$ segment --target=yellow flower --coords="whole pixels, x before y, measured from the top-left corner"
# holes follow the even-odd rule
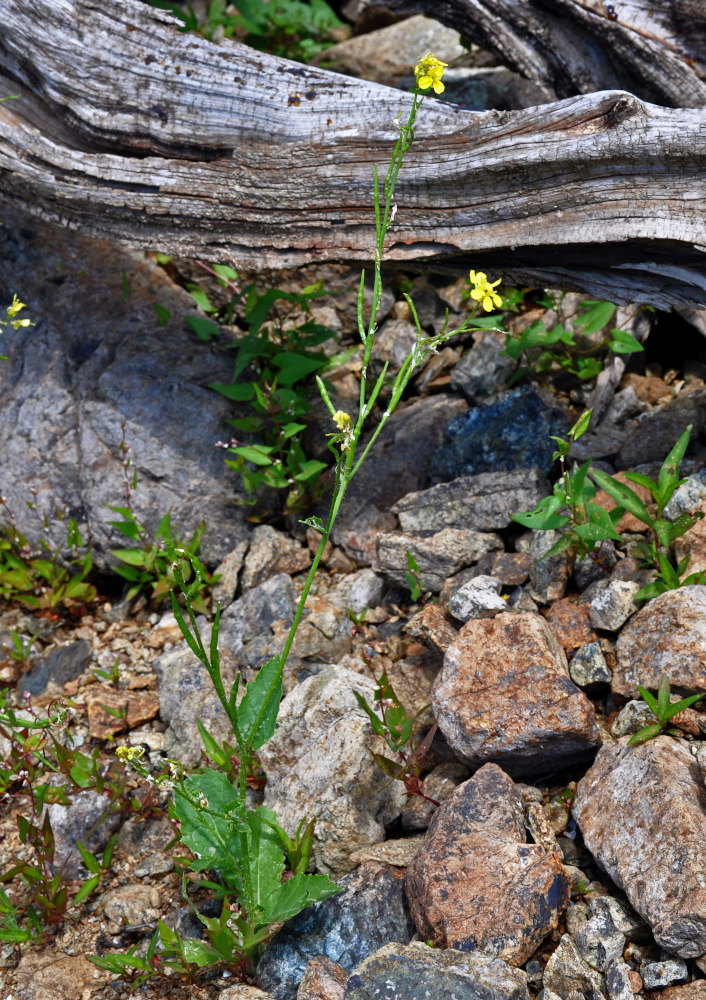
[[[140,761],[143,757],[145,752],[143,746],[133,746],[129,747],[123,746],[118,746],[115,751],[117,757],[122,761],[131,762],[135,760]]]
[[[339,410],[333,415],[333,419],[336,426],[342,433],[341,447],[342,451],[347,451],[351,443],[353,432],[353,423],[350,415],[345,412]]]
[[[445,88],[441,80],[444,69],[449,65],[439,60],[429,52],[420,59],[415,68],[414,72],[418,89],[425,90],[431,87],[437,95],[442,93]]]
[[[480,302],[485,311],[490,312],[495,308],[500,308],[502,305],[502,297],[494,290],[500,283],[502,279],[498,279],[494,282],[489,282],[485,273],[471,270],[469,277],[471,282],[474,286],[470,293],[471,298]]]

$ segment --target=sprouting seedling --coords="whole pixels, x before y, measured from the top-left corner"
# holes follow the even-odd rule
[[[706,696],[706,692],[690,696],[674,703],[671,702],[670,686],[668,677],[666,673],[662,676],[656,699],[645,687],[637,686],[642,698],[647,704],[656,717],[658,721],[642,728],[630,738],[627,745],[638,745],[646,742],[663,733],[674,736],[681,736],[681,730],[667,726],[670,719]]]

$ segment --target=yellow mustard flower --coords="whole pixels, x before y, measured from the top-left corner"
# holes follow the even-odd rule
[[[414,72],[418,89],[425,90],[431,87],[437,95],[442,93],[445,87],[441,80],[444,69],[449,65],[438,59],[428,51],[419,61],[415,67]]]
[[[471,270],[469,277],[472,284],[474,286],[470,293],[471,298],[477,301],[481,302],[482,307],[485,311],[490,312],[495,308],[500,308],[502,305],[502,297],[494,290],[500,283],[502,279],[498,279],[494,282],[489,282],[485,273]]]
[[[334,423],[343,436],[341,443],[341,450],[347,451],[351,442],[353,431],[353,424],[350,415],[344,411],[338,410],[333,416]]]

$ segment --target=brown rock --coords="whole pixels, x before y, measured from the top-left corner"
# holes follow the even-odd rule
[[[156,717],[159,711],[159,697],[155,691],[119,691],[103,688],[100,693],[92,695],[86,699],[87,716],[90,736],[99,739],[108,739],[125,730],[133,728]],[[119,717],[111,713],[119,712]]]
[[[418,852],[423,842],[423,836],[414,837],[408,837],[384,841],[355,851],[350,856],[350,861],[356,864],[362,864],[369,861],[382,863],[400,868],[407,868]]]
[[[528,579],[533,560],[529,553],[511,553],[501,552],[493,555],[490,571],[490,575],[498,579],[505,586],[520,586]]]
[[[706,979],[697,979],[690,983],[668,987],[658,992],[652,993],[651,996],[657,1000],[706,1000]]]
[[[16,1000],[90,1000],[98,986],[109,978],[108,974],[100,971],[83,956],[69,956],[52,949],[42,951],[31,950],[25,953],[13,975],[12,989],[10,995]]]
[[[598,641],[598,636],[591,627],[590,618],[590,608],[585,605],[577,605],[566,599],[561,599],[552,605],[547,614],[546,619],[555,633],[565,652],[570,652],[585,644]]]
[[[639,696],[638,685],[657,691],[663,673],[669,677],[672,693],[689,694],[706,690],[706,586],[692,585],[667,592],[650,601],[623,627],[617,642],[617,664],[613,674],[612,693],[623,698],[635,698]]]
[[[676,559],[680,561],[689,553],[690,559],[688,564],[687,573],[706,572],[706,516],[696,522],[694,526],[684,535],[674,542],[674,551]],[[692,512],[699,511],[706,515],[706,499]]]
[[[312,557],[310,551],[294,539],[277,531],[269,525],[258,525],[252,532],[249,549],[245,558],[240,580],[241,591],[244,593],[280,573],[291,575],[306,569],[310,566]]]
[[[161,915],[161,903],[159,890],[154,886],[145,885],[140,883],[133,883],[120,886],[109,890],[100,897],[100,905],[110,928],[111,933],[115,933],[125,926],[140,925],[159,919]]]
[[[437,604],[430,603],[423,606],[421,611],[414,615],[407,623],[404,628],[406,634],[422,642],[431,650],[441,655],[445,653],[447,648],[458,638],[458,630],[450,621],[443,607]]]
[[[629,970],[628,975],[633,993],[639,993],[643,987],[643,982],[639,973],[633,970]],[[679,1000],[675,997],[670,1000]],[[669,998],[665,998],[665,1000],[669,1000]]]
[[[459,630],[456,642],[447,649],[443,665],[432,690],[432,707],[442,732],[458,757],[473,768],[490,760],[499,763],[515,776],[563,766],[584,756],[599,744],[600,738],[591,702],[569,679],[566,655],[551,629],[540,615],[503,613],[493,619],[471,620]]]
[[[306,968],[297,992],[297,1000],[344,1000],[346,984],[350,973],[340,965],[324,955],[319,955],[311,959]]]
[[[489,763],[458,788],[435,814],[421,849],[407,871],[406,886],[412,917],[421,936],[444,948],[456,948],[463,951],[478,951],[520,966],[556,926],[569,900],[570,881],[557,855],[536,844],[525,843],[522,799],[509,777],[497,766]]]
[[[671,396],[670,388],[662,379],[655,376],[644,376],[633,373],[626,373],[623,377],[620,384],[621,389],[632,387],[639,399],[651,405],[656,403],[661,399]]]
[[[613,478],[626,485],[642,500],[649,512],[656,515],[656,509],[649,492],[646,488],[627,479],[624,472],[617,472]],[[644,532],[648,530],[648,526],[632,514],[627,511],[618,523],[617,528],[618,532]],[[617,506],[616,501],[603,490],[598,490],[593,502],[610,512]]]
[[[650,926],[657,943],[668,952],[688,958],[706,953],[706,888],[703,881],[706,868],[706,792],[696,764],[685,743],[663,735],[641,746],[627,747],[627,737],[603,745],[591,769],[579,783],[572,809],[586,844],[600,866],[625,893],[634,908]]]

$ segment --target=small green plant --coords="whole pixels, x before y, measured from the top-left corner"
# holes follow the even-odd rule
[[[204,643],[192,609],[191,593],[199,582],[185,583],[178,560],[174,571],[185,614],[173,591],[172,610],[189,647],[207,671],[233,732],[237,762],[230,746],[220,746],[211,736],[204,740],[208,754],[226,770],[235,768],[233,783],[225,772],[210,768],[184,778],[178,774],[158,780],[173,784],[175,817],[181,825],[181,838],[195,856],[186,862],[193,870],[215,872],[217,880],[203,883],[224,899],[220,919],[200,916],[208,941],[188,944],[160,925],[145,960],[134,953],[91,958],[97,965],[121,975],[127,970],[141,979],[157,974],[168,964],[182,977],[192,979],[207,970],[228,967],[244,972],[251,968],[261,947],[281,922],[311,903],[340,890],[324,876],[306,874],[314,829],[311,822],[304,818],[293,838],[278,825],[275,815],[262,807],[248,808],[247,787],[254,777],[257,752],[274,734],[283,688],[283,673],[317,571],[347,489],[395,409],[418,366],[450,336],[481,328],[474,324],[475,310],[456,330],[445,327],[432,337],[424,334],[411,298],[406,296],[417,331],[417,341],[390,386],[389,400],[377,425],[362,444],[365,424],[387,379],[387,363],[371,387],[368,383],[368,372],[382,298],[381,266],[386,237],[396,212],[394,193],[399,170],[414,138],[414,121],[425,97],[420,91],[432,87],[437,94],[443,91],[443,64],[428,53],[415,68],[416,85],[406,125],[398,125],[399,134],[381,192],[376,168],[373,179],[376,243],[372,309],[366,324],[363,272],[358,293],[358,330],[363,350],[357,417],[334,408],[323,380],[317,373],[317,385],[335,428],[328,445],[335,463],[334,493],[326,521],[314,516],[302,522],[321,536],[281,653],[263,665],[242,693],[238,676],[228,692],[221,673],[218,645],[220,609],[216,611],[208,643]],[[387,725],[371,709],[371,723],[388,734],[388,746],[406,759],[385,764],[417,794],[423,794],[417,767],[434,732],[411,754],[405,748],[414,726],[387,683],[379,688],[385,704]],[[483,272],[471,274],[476,308],[491,309],[498,294]],[[140,770],[139,748],[122,748],[117,752]]]
[[[0,496],[0,505],[7,515],[5,523],[0,523],[0,598],[7,601],[15,601],[34,610],[52,610],[93,603],[96,597],[96,590],[87,580],[92,565],[90,552],[80,555],[79,550],[84,544],[75,519],[68,520],[66,546],[62,548],[53,547],[43,536],[35,547],[17,528],[15,518],[4,497]],[[49,524],[46,516],[41,525],[48,532]],[[33,501],[28,501],[28,507],[35,509]],[[57,518],[63,519],[62,511],[57,511]]]
[[[93,674],[100,679],[109,681],[117,691],[119,687],[120,661],[119,655],[115,660],[110,670],[106,670],[98,668],[93,668]]]
[[[570,318],[573,326],[581,330],[580,337],[568,330],[564,322],[558,322],[548,331],[543,320],[536,320],[518,335],[507,334],[505,353],[520,364],[510,380],[510,385],[526,374],[540,378],[547,373],[561,369],[581,380],[594,379],[603,370],[606,353],[626,354],[644,351],[642,345],[632,334],[619,328],[611,328],[599,343],[593,343],[588,339],[608,325],[616,311],[616,306],[609,302],[586,300],[580,305],[582,310]],[[560,311],[564,295],[557,301],[547,293],[541,305]]]
[[[682,736],[681,730],[667,726],[670,719],[706,696],[706,692],[688,697],[672,703],[669,680],[667,675],[663,673],[656,697],[647,689],[638,684],[638,689],[642,699],[646,702],[658,721],[642,728],[630,738],[627,745],[638,745],[646,742],[663,733],[674,736]]]
[[[219,34],[227,38],[235,38],[253,48],[306,63],[333,43],[331,32],[342,27],[342,23],[325,0],[272,0],[239,0],[236,7],[223,0],[211,0],[204,18],[200,20],[191,5],[167,0],[149,0],[151,5],[171,12],[184,23],[182,30],[200,32],[205,38],[212,38]]]
[[[413,603],[417,603],[424,591],[419,576],[420,568],[413,554],[409,550],[406,554],[407,564],[407,570],[405,574],[405,578],[410,591],[410,596]]]
[[[679,478],[679,467],[689,443],[691,426],[687,427],[663,462],[657,482],[640,473],[626,473],[625,478],[648,490],[656,506],[656,516],[652,515],[643,502],[630,486],[592,466],[592,459],[570,471],[567,464],[572,444],[585,433],[589,426],[591,410],[584,412],[571,429],[567,440],[553,436],[558,446],[553,458],[559,459],[561,473],[551,496],[545,497],[533,511],[511,515],[512,520],[534,530],[562,532],[559,538],[541,558],[548,558],[565,550],[582,560],[588,555],[596,559],[601,542],[605,540],[624,541],[616,528],[625,512],[629,512],[649,528],[648,542],[635,546],[633,550],[645,567],[654,569],[657,575],[655,580],[639,590],[635,596],[636,600],[647,600],[668,590],[691,584],[706,582],[706,573],[694,573],[684,577],[689,561],[688,554],[674,569],[669,558],[670,546],[704,516],[701,512],[683,514],[671,521],[664,517],[664,511],[675,490],[686,480]],[[610,513],[593,501],[597,492],[596,484],[617,503]]]
[[[24,671],[28,670],[30,666],[30,655],[31,649],[37,637],[33,636],[26,642],[14,628],[11,631],[11,646],[3,646],[1,650]]]
[[[367,715],[376,734],[384,740],[393,757],[370,751],[371,755],[380,769],[392,778],[403,782],[408,793],[422,798],[438,806],[438,802],[424,794],[421,773],[421,766],[438,728],[436,722],[414,749],[410,749],[419,716],[426,710],[426,706],[414,715],[410,715],[395,693],[386,672],[384,670],[378,679],[374,696],[375,708],[358,692],[354,692],[357,702]]]
[[[90,789],[106,796],[106,814],[116,811],[141,812],[146,807],[154,807],[154,790],[149,788],[143,797],[133,795],[124,773],[105,768],[96,751],[90,757],[71,747],[68,727],[73,707],[70,701],[52,703],[45,718],[37,716],[27,695],[23,699],[24,715],[3,703],[0,709],[0,733],[11,746],[0,764],[0,796],[24,803],[16,818],[23,856],[17,856],[10,868],[0,874],[0,886],[13,886],[13,896],[0,887],[0,941],[19,943],[43,937],[62,923],[69,907],[80,905],[98,886],[106,869],[110,866],[115,837],[111,838],[99,859],[81,844],[77,846],[89,875],[73,895],[61,868],[54,864],[54,836],[46,806],[55,803],[69,805],[75,792]]]

